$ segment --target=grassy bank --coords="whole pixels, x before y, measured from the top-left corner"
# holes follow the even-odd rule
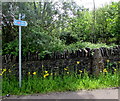
[[[106,70],[102,71],[98,77],[93,76],[89,76],[87,72],[82,73],[82,72],[79,74],[70,74],[62,76],[47,76],[41,77],[35,74],[34,72],[34,75],[29,75],[28,78],[23,78],[22,82],[22,86],[20,89],[18,86],[18,79],[15,77],[14,76],[9,79],[5,77],[3,79],[2,85],[2,89],[3,95],[5,95],[9,93],[12,94],[19,95],[23,95],[37,93],[43,93],[59,91],[72,91],[84,89],[94,89],[103,88],[114,87],[118,87],[118,77],[119,71],[115,69],[114,72],[109,72],[105,69]]]

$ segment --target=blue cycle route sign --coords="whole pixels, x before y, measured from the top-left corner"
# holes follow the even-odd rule
[[[22,79],[22,72],[21,74],[22,70],[21,71],[22,67],[21,65],[22,63],[21,59],[22,61],[21,48],[21,44],[22,46],[21,41],[21,26],[27,26],[28,25],[26,21],[22,21],[21,19],[25,18],[25,14],[23,15],[22,16],[20,12],[19,14],[19,20],[14,19],[14,20],[13,24],[17,26],[19,26],[19,87],[21,88],[22,81],[21,83]]]
[[[28,25],[26,21],[18,20],[14,20],[14,25],[21,26],[27,26]]]

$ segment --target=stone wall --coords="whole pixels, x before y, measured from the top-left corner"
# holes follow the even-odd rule
[[[44,59],[40,59],[39,57],[39,53],[38,52],[34,53],[30,53],[30,51],[26,57],[22,57],[22,71],[24,75],[27,75],[28,72],[36,72],[41,75],[42,75],[43,71],[49,71],[49,73],[60,74],[65,74],[69,72],[70,73],[74,72],[75,73],[80,73],[80,71],[82,71],[87,70],[88,72],[96,75],[97,74],[106,67],[107,62],[111,62],[112,63],[111,67],[114,66],[114,67],[118,67],[119,63],[118,65],[115,64],[120,62],[120,46],[115,46],[117,47],[110,48],[106,48],[102,47],[98,49],[91,49],[89,48],[81,49],[74,51],[70,51],[72,52],[65,51],[61,53],[59,52],[55,52],[50,56],[51,55],[46,55]],[[13,71],[18,74],[18,57],[16,56],[11,55],[7,54],[2,57],[3,68],[9,69]],[[108,60],[110,61],[107,61]]]

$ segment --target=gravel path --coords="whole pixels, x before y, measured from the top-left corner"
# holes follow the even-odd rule
[[[38,94],[28,95],[24,96],[26,95],[19,96],[11,95],[10,97],[6,97],[3,99],[118,99],[118,88],[106,88],[108,89],[104,89],[90,90],[82,90],[74,92],[69,91],[67,92],[58,92],[54,93],[42,94]]]

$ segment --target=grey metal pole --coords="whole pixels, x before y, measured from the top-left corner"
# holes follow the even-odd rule
[[[19,86],[21,89],[21,26],[19,26]],[[21,20],[21,14],[19,14],[19,20]]]

